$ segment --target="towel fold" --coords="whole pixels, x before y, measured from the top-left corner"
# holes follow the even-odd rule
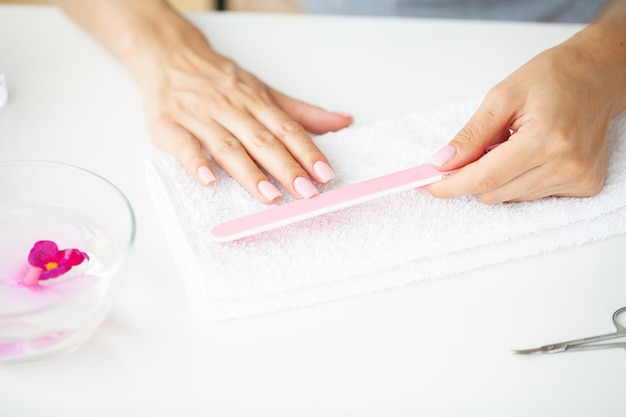
[[[534,255],[626,233],[626,112],[612,122],[609,134],[609,161],[607,181],[602,191],[591,199],[549,198],[531,202],[488,206],[471,196],[448,200],[437,199],[422,191],[407,191],[233,242],[219,243],[211,241],[210,230],[215,224],[266,208],[217,167],[217,183],[209,187],[198,186],[173,158],[164,155],[147,161],[147,181],[157,210],[188,291],[192,307],[199,317],[210,320],[221,320],[260,314],[383,290],[422,280],[444,277],[492,264]],[[320,187],[322,191],[366,180],[426,162],[433,151],[447,143],[477,108],[479,100],[469,100],[426,113],[408,115],[319,136],[314,140],[331,162],[338,176],[331,183]],[[293,200],[283,188],[283,203]]]

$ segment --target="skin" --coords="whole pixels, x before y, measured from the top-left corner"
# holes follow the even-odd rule
[[[174,155],[191,175],[202,185],[213,184],[212,168],[207,155],[265,205],[275,203],[281,197],[266,198],[258,186],[268,180],[265,170],[297,198],[306,197],[293,185],[296,178],[322,183],[330,179],[320,177],[313,167],[316,162],[330,163],[312,141],[307,132],[319,134],[347,127],[353,120],[348,114],[329,112],[285,95],[269,87],[228,58],[215,52],[202,34],[163,0],[54,0],[58,5],[128,68],[143,94],[147,125],[156,146]],[[599,193],[605,181],[607,165],[607,133],[610,120],[626,107],[626,0],[614,0],[601,14],[599,20],[565,42],[538,55],[489,91],[478,110],[448,145],[447,160],[432,160],[441,169],[457,171],[445,180],[429,186],[428,191],[436,197],[445,198],[474,194],[487,204],[538,199],[547,196],[587,197]],[[478,160],[486,146],[505,141],[499,147]]]
[[[268,86],[228,58],[214,51],[204,35],[163,0],[56,0],[55,3],[125,65],[133,76],[143,95],[146,121],[153,141],[157,147],[174,155],[184,167],[200,184],[211,185],[214,181],[214,173],[208,156],[264,204],[275,203],[280,197],[268,198],[259,191],[259,184],[270,179],[261,169],[264,169],[296,198],[308,197],[295,189],[295,178],[304,178],[314,188],[312,181],[323,183],[330,179],[317,175],[313,165],[319,161],[331,165],[323,153],[315,146],[308,132],[319,134],[344,128],[352,123],[352,117],[344,113],[328,111],[292,98]],[[209,177],[201,176],[203,166],[209,170]]]
[[[626,15],[594,23],[563,43],[538,55],[489,91],[478,110],[449,144],[454,150],[454,155],[445,163],[435,163],[440,168],[446,170],[460,169],[442,182],[429,186],[428,191],[436,197],[451,198],[475,193],[484,203],[493,204],[504,202],[533,200],[548,196],[588,197],[596,194],[603,188],[607,167],[607,134],[610,120],[626,107]],[[486,147],[503,140],[507,141],[478,160]]]

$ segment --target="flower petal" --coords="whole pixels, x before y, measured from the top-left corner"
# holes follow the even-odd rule
[[[69,271],[74,266],[81,264],[85,259],[89,259],[87,254],[77,249],[67,249],[59,251],[57,243],[50,241],[37,241],[29,253],[28,262],[34,267],[40,268],[42,271],[39,280],[44,280],[57,277]]]
[[[28,258],[28,262],[33,266],[45,269],[45,264],[49,262],[54,260],[58,253],[58,247],[56,243],[51,241],[42,240],[35,243],[29,254]]]
[[[64,257],[67,259],[67,263],[71,266],[75,266],[81,264],[85,260],[89,260],[89,256],[85,253],[77,249],[67,249],[63,252],[65,253]]]

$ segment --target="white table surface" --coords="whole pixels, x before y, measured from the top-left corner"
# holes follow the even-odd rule
[[[11,95],[6,107],[0,110],[0,160],[49,159],[86,167],[109,178],[125,192],[137,212],[138,232],[125,285],[110,316],[92,339],[75,353],[44,366],[0,370],[0,416],[172,416],[298,416],[626,416],[626,352],[620,349],[528,357],[512,355],[510,350],[612,331],[611,313],[626,303],[626,236],[380,293],[265,316],[214,323],[195,319],[145,186],[144,160],[157,152],[146,134],[138,91],[123,68],[54,8],[0,6],[0,70],[5,72]],[[331,109],[350,111],[360,124],[409,112],[426,110],[485,93],[494,84],[537,53],[566,39],[581,26],[536,24],[230,14],[207,13],[191,17],[210,37],[214,46],[280,90]]]

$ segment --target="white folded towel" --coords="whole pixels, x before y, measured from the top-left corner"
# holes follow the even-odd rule
[[[198,186],[175,160],[167,155],[147,161],[147,177],[152,196],[186,286],[193,309],[202,319],[217,320],[248,316],[383,290],[422,280],[443,277],[488,265],[538,254],[626,233],[626,112],[613,121],[609,135],[609,169],[605,186],[598,196],[584,199],[548,198],[532,202],[487,206],[473,196],[441,201],[424,192],[411,190],[230,243],[212,242],[210,231],[215,224],[266,208],[223,172],[217,168],[217,184],[209,187]],[[428,113],[409,115],[323,135],[314,139],[334,167],[338,177],[320,190],[344,186],[427,162],[433,151],[446,144],[476,109],[478,100],[470,100]],[[283,189],[283,203],[293,200]]]

